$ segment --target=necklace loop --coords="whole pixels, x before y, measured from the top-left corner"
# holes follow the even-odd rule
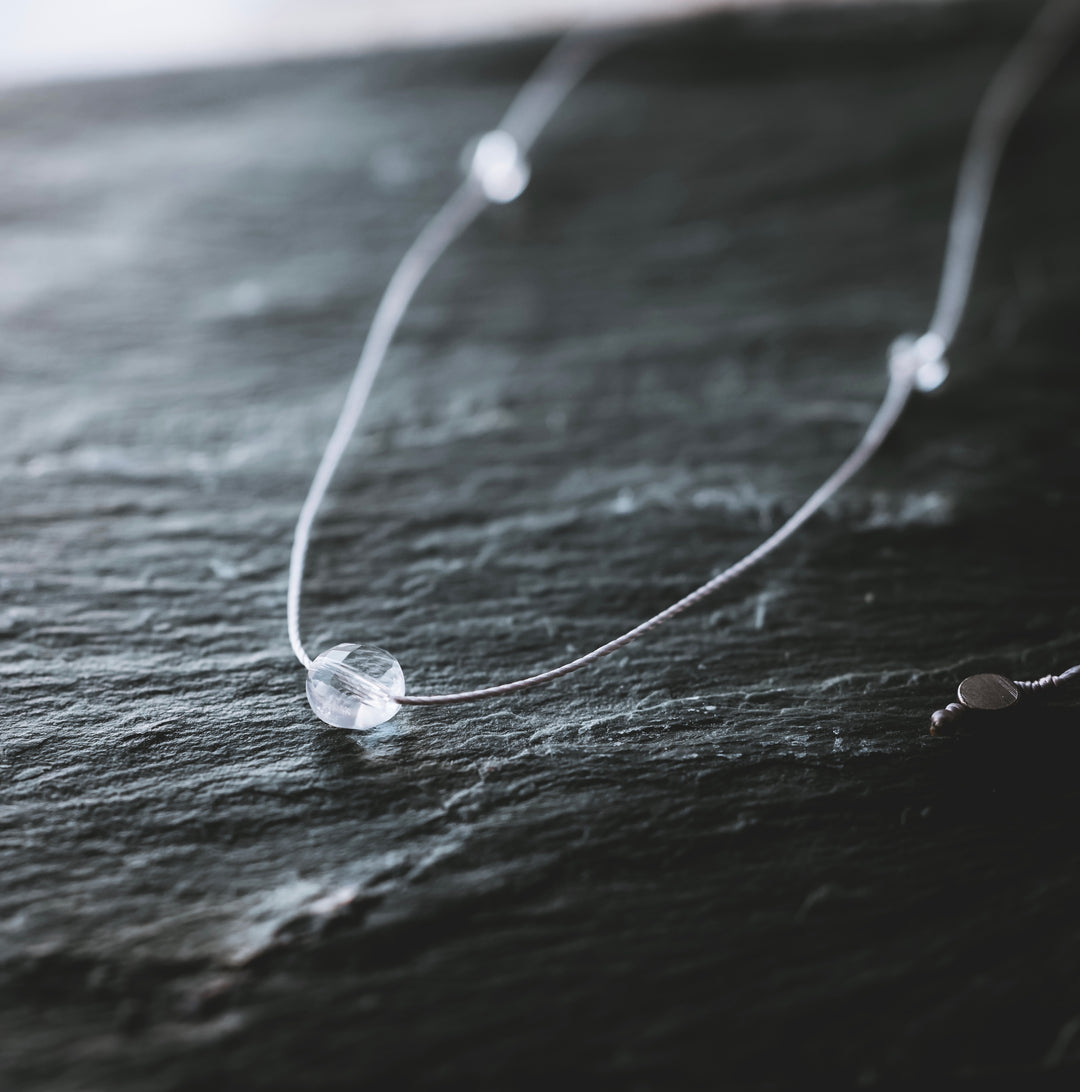
[[[871,458],[897,421],[913,388],[927,393],[940,387],[950,373],[945,355],[966,306],[997,169],[1011,129],[1066,49],[1080,19],[1078,0],[1050,0],[993,78],[978,108],[963,157],[950,220],[943,271],[933,318],[926,333],[897,339],[889,349],[889,386],[864,435],[845,460],[778,529],[754,550],[645,622],[570,662],[511,682],[467,691],[404,696],[398,675],[381,670],[383,650],[340,644],[313,662],[304,650],[299,636],[299,606],[305,556],[315,515],[365,406],[373,383],[411,298],[435,262],[488,203],[506,203],[519,197],[530,180],[527,153],[547,121],[587,70],[618,38],[588,32],[564,37],[521,89],[498,127],[480,136],[466,156],[466,180],[435,215],[407,251],[380,301],[343,407],[298,518],[290,563],[286,608],[289,638],[297,658],[309,669],[315,710],[333,710],[333,718],[374,724],[394,714],[398,704],[445,705],[510,694],[557,679],[598,660],[699,602],[771,554],[833,497]],[[368,656],[360,666],[345,663],[345,657]]]

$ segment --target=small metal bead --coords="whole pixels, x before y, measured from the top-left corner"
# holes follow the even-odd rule
[[[958,703],[951,703],[944,708],[934,712],[931,717],[931,735],[937,735],[947,734],[948,727],[970,711],[966,707]]]
[[[988,711],[998,711],[1009,708],[1017,702],[1019,694],[1018,686],[1010,680],[998,674],[987,673],[968,677],[961,682],[957,690],[959,701],[965,706],[973,710]]]
[[[944,356],[946,346],[939,334],[928,332],[918,337],[904,335],[894,340],[889,350],[889,365],[894,374],[910,373],[912,384],[918,390],[925,393],[937,390],[949,376],[949,366]]]
[[[514,201],[525,189],[530,179],[530,166],[514,136],[505,130],[497,129],[483,134],[476,141],[467,157],[467,170],[476,181],[487,199],[493,203],[504,204]]]
[[[920,362],[915,374],[915,386],[920,392],[928,393],[935,390],[943,384],[949,375],[949,366],[944,356],[945,348],[944,340],[937,333],[927,332],[917,339],[912,347]]]

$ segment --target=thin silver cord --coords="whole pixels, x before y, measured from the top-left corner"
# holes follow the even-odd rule
[[[458,235],[471,223],[487,204],[487,199],[470,176],[426,225],[398,265],[379,304],[340,414],[299,514],[292,546],[287,594],[287,619],[289,639],[297,658],[309,669],[312,664],[301,643],[299,629],[299,611],[303,572],[312,526],[324,496],[362,413],[390,342],[414,294],[434,264]]]
[[[943,355],[957,331],[968,297],[995,176],[1008,135],[1041,83],[1063,54],[1080,15],[1080,0],[1051,0],[994,77],[978,109],[963,157],[951,219],[941,284],[933,319],[922,338],[894,343],[890,355],[890,382],[879,408],[853,451],[784,524],[750,553],[657,614],[596,649],[550,670],[498,685],[441,694],[392,696],[401,704],[418,706],[456,704],[511,694],[558,679],[608,655],[694,605],[743,574],[786,542],[872,458],[899,418],[914,387],[928,389],[944,379]],[[422,233],[403,258],[379,306],[340,417],[300,513],[292,553],[287,605],[290,642],[299,660],[308,667],[312,665],[299,640],[299,600],[304,561],[314,517],[360,415],[390,341],[413,294],[436,260],[482,209],[486,198],[471,175]],[[546,121],[607,45],[601,35],[563,38],[512,103],[499,129],[514,137],[523,151],[531,147]]]
[[[299,630],[300,600],[304,568],[314,520],[364,409],[391,342],[414,295],[438,259],[489,203],[476,174],[471,172],[426,225],[400,261],[378,305],[342,408],[298,516],[291,552],[286,602],[288,637],[295,655],[307,669],[314,663],[303,648]],[[622,32],[585,29],[564,36],[514,98],[497,130],[511,134],[523,154],[530,148],[553,113],[601,55],[617,42]]]
[[[594,65],[629,35],[629,31],[614,29],[583,29],[564,35],[548,53],[535,72],[519,91],[511,103],[497,128],[512,135],[524,155],[530,151],[544,128],[575,86],[580,83]]]
[[[966,306],[995,179],[1006,143],[1014,126],[1048,76],[1066,52],[1080,22],[1079,0],[1052,0],[1043,7],[1029,29],[997,71],[982,98],[973,121],[959,174],[937,302],[928,330],[948,345],[955,337]]]
[[[627,632],[586,654],[560,666],[538,674],[507,683],[474,690],[446,694],[393,696],[401,705],[438,705],[464,703],[509,694],[558,679],[610,654],[689,608],[738,577],[786,541],[809,519],[852,477],[866,464],[879,447],[899,417],[912,389],[914,372],[911,365],[919,361],[906,356],[893,368],[887,393],[874,417],[857,446],[837,469],[783,525],[750,553],[679,600]]]

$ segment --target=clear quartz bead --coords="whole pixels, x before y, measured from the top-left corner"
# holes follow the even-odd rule
[[[355,730],[370,729],[391,719],[401,706],[391,696],[404,693],[404,676],[399,663],[391,654],[376,646],[346,643],[337,645],[319,655],[308,670],[307,695],[312,709],[319,718],[332,726]]]

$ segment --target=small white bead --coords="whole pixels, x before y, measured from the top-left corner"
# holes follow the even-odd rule
[[[312,709],[319,718],[332,726],[355,730],[370,729],[391,719],[401,706],[391,696],[404,694],[404,676],[399,663],[391,654],[375,646],[345,643],[337,645],[318,656],[308,670],[307,695]]]
[[[515,138],[505,130],[492,130],[482,135],[476,142],[469,165],[469,171],[478,182],[487,199],[494,203],[505,204],[513,201],[525,190],[530,177],[530,168]]]
[[[923,393],[935,390],[943,384],[949,375],[949,365],[944,357],[945,343],[939,334],[928,332],[917,338],[905,336],[896,339],[890,348],[890,369],[899,375],[909,376],[915,388]]]
[[[914,379],[915,387],[921,392],[927,393],[938,389],[949,376],[949,364],[943,359],[925,362],[917,369]]]
[[[922,392],[930,392],[941,386],[949,376],[949,366],[944,357],[945,347],[944,341],[937,333],[927,332],[918,338],[914,343],[913,350],[921,363],[915,372],[914,381],[916,388]]]

